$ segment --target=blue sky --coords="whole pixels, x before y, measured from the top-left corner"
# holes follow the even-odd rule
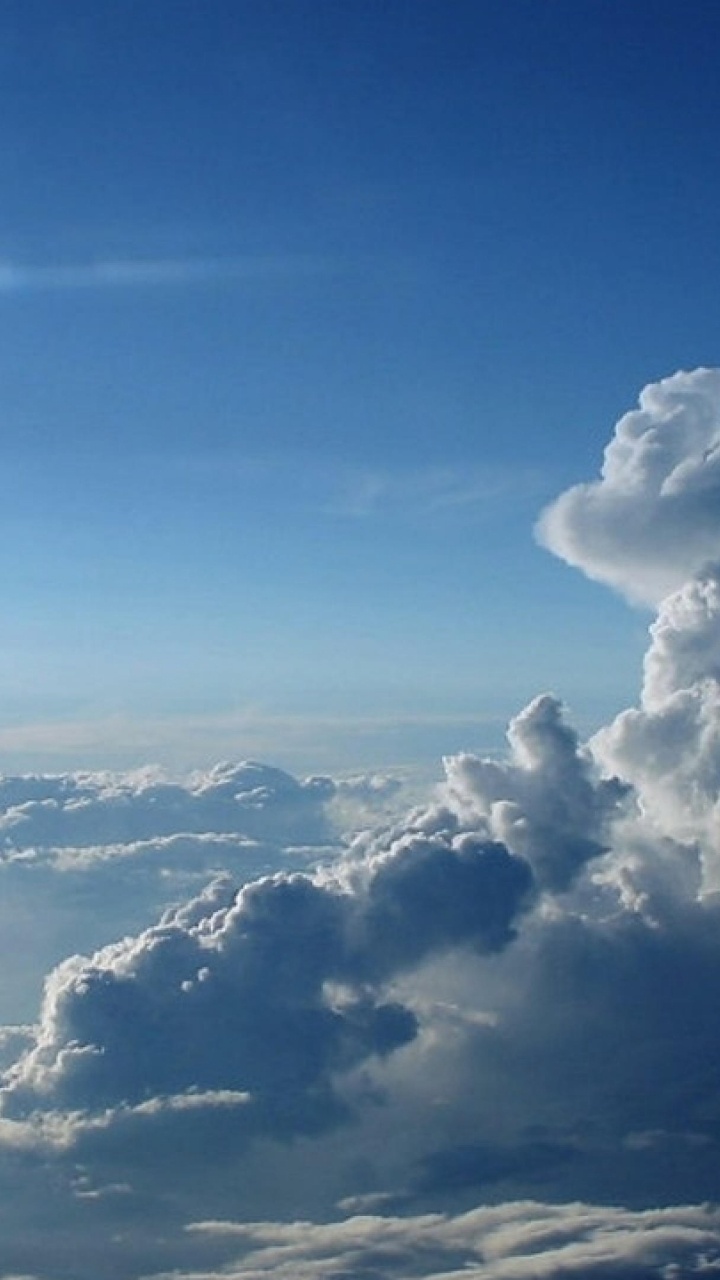
[[[532,540],[537,512],[570,483],[594,475],[614,423],[650,380],[714,360],[717,325],[716,141],[720,96],[715,57],[720,15],[715,4],[518,0],[511,4],[407,0],[117,3],[5,1],[0,14],[0,139],[4,176],[0,229],[0,371],[3,468],[0,563],[5,609],[0,651],[0,760],[4,767],[130,764],[149,758],[184,764],[257,753],[295,767],[422,761],[444,750],[499,741],[503,720],[539,688],[555,688],[588,726],[629,700],[636,685],[648,618],[554,560]]]

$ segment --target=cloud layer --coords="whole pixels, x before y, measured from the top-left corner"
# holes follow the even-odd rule
[[[588,1277],[613,1277],[625,1280],[720,1274],[720,1214],[708,1207],[632,1212],[578,1203],[560,1206],[525,1202],[481,1208],[453,1217],[432,1214],[408,1218],[364,1216],[337,1223],[252,1224],[246,1227],[219,1222],[193,1224],[192,1232],[236,1249],[239,1259],[221,1272],[226,1279],[261,1280],[269,1276],[299,1280],[331,1280],[340,1275],[359,1280],[381,1280],[390,1273],[414,1280],[544,1280],[550,1277],[584,1280]],[[208,1273],[193,1273],[193,1280],[210,1280]]]

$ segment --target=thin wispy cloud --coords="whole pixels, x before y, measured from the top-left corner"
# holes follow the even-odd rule
[[[327,273],[332,267],[328,260],[310,255],[239,255],[231,256],[101,258],[75,262],[29,263],[0,259],[0,296],[42,292],[113,289],[140,287],[190,286],[194,284],[269,281]]]
[[[403,512],[407,514],[420,513],[424,515],[467,511],[519,494],[524,496],[537,491],[541,478],[536,470],[495,466],[420,466],[404,470],[346,469],[334,477],[336,492],[329,507],[333,514],[359,518]]]
[[[192,483],[232,478],[239,486],[246,485],[255,493],[265,490],[272,499],[281,496],[284,509],[296,508],[350,521],[386,519],[396,522],[406,519],[466,517],[497,510],[499,505],[541,500],[549,480],[540,467],[515,467],[498,464],[436,465],[399,464],[386,467],[353,464],[307,450],[278,453],[207,447],[191,452],[158,458],[157,463],[168,475],[191,479]]]

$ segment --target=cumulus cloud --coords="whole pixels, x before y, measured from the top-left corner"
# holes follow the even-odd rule
[[[705,573],[689,581],[662,603],[656,620],[650,628],[651,642],[644,660],[644,678],[639,706],[625,711],[597,735],[592,745],[596,757],[631,781],[638,796],[646,827],[686,846],[686,861],[697,855],[701,858],[704,891],[720,889],[720,660],[720,570],[712,565]]]
[[[622,416],[606,449],[600,479],[574,486],[553,502],[543,513],[538,524],[538,538],[554,553],[589,576],[619,589],[632,600],[654,605],[720,554],[720,369],[700,369],[690,372],[681,372],[645,387],[639,397],[639,408]]]
[[[93,951],[108,941],[148,927],[168,905],[194,894],[217,873],[230,872],[236,885],[289,866],[300,869],[336,855],[341,846],[338,782],[324,776],[299,780],[279,768],[248,762],[222,765],[173,780],[154,768],[127,773],[93,772],[0,777],[0,955],[12,955],[2,991],[6,1019],[23,1021],[35,1016],[45,973],[73,950]],[[380,778],[374,789],[359,778],[354,783],[354,811],[367,822],[373,795],[383,792]]]
[[[37,1025],[24,1018],[1,1033],[4,1071],[0,1123],[0,1219],[10,1267],[52,1280],[103,1277],[258,1278],[264,1275],[433,1278],[609,1277],[642,1280],[720,1273],[720,1223],[710,1201],[720,1181],[720,638],[720,573],[714,527],[719,373],[702,369],[647,388],[608,446],[602,480],[566,493],[542,517],[542,536],[565,558],[637,599],[661,601],[651,632],[639,702],[583,744],[556,696],[543,693],[513,719],[505,759],[463,754],[445,759],[445,780],[420,805],[399,817],[394,779],[299,780],[262,764],[224,765],[179,783],[151,774],[0,778],[0,875],[10,887],[57,881],[110,894],[128,868],[142,869],[138,899],[161,907],[108,945],[93,944],[50,969]],[[40,1189],[52,1212],[52,1248],[27,1250],[29,1208]],[[150,868],[171,887],[170,899],[148,891]],[[362,830],[345,843],[337,826],[352,817]]]
[[[509,762],[488,761],[466,753],[446,760],[447,798],[465,822],[485,821],[494,836],[531,862],[539,883],[555,891],[567,889],[583,865],[604,852],[612,819],[616,816],[628,789],[618,778],[598,778],[590,755],[580,748],[576,732],[564,722],[561,703],[550,695],[539,696],[512,721],[507,734],[512,754]]]
[[[720,1172],[714,1063],[720,1050],[720,947],[716,906],[689,895],[662,919],[646,912],[640,895],[624,894],[613,861],[627,861],[633,823],[643,825],[622,784],[601,775],[551,697],[542,697],[521,713],[511,727],[509,760],[451,759],[439,798],[387,832],[364,837],[342,859],[311,874],[278,874],[236,888],[228,876],[163,916],[159,923],[86,958],[75,956],[52,971],[37,1029],[22,1028],[5,1080],[0,1145],[35,1147],[39,1157],[86,1170],[87,1183],[66,1187],[69,1203],[91,1206],[100,1238],[130,1203],[154,1221],[169,1194],[176,1227],[196,1211],[248,1213],[274,1201],[326,1214],[341,1196],[416,1213],[442,1205],[450,1215],[482,1194],[622,1199],[639,1223],[643,1207],[711,1196]],[[412,1257],[402,1251],[335,1256],[330,1274],[413,1274],[444,1277],[491,1260],[486,1240],[480,1250]],[[497,1275],[628,1274],[629,1254],[584,1251],[567,1239],[562,1247],[493,1259]],[[236,1254],[207,1246],[208,1231],[172,1252],[144,1241],[141,1258],[205,1266],[210,1277],[216,1256],[232,1268]],[[701,1256],[670,1231],[662,1265],[700,1268]],[[636,1241],[638,1276],[661,1263],[642,1233]],[[249,1252],[237,1265],[237,1276],[259,1275],[270,1260]],[[306,1274],[323,1274],[311,1249]],[[683,849],[671,843],[664,856],[681,861]],[[496,839],[502,821],[515,849]],[[127,1186],[123,1197],[101,1189]],[[88,1276],[96,1256],[88,1243]],[[203,1163],[202,1187],[193,1173]]]
[[[430,838],[418,834],[399,841],[366,864],[364,880],[352,892],[327,876],[280,875],[256,881],[236,893],[223,879],[195,901],[167,913],[159,925],[85,959],[75,956],[49,975],[37,1043],[15,1064],[3,1096],[6,1113],[24,1115],[40,1107],[91,1110],[142,1102],[147,1096],[176,1095],[196,1088],[246,1090],[271,1131],[303,1131],[336,1121],[338,1111],[330,1077],[371,1055],[388,1053],[416,1036],[416,1018],[408,1008],[383,999],[379,984],[437,950],[464,944],[489,952],[503,948],[513,936],[513,923],[529,893],[532,878],[527,864],[499,845],[466,837]]]
[[[561,495],[542,515],[537,530],[542,541],[565,560],[626,593],[630,599],[658,605],[658,615],[651,627],[639,705],[622,713],[587,746],[600,767],[633,785],[641,822],[625,829],[625,856],[614,861],[631,899],[640,902],[639,881],[653,882],[656,900],[664,896],[666,909],[683,884],[689,893],[696,886],[707,892],[720,888],[720,842],[718,838],[720,743],[720,568],[720,369],[700,369],[678,373],[642,390],[639,409],[622,417],[606,450],[600,480],[578,485]]]
[[[0,779],[0,839],[8,850],[65,845],[85,846],[128,842],[184,833],[234,833],[287,843],[323,843],[331,835],[323,806],[335,791],[331,779],[318,777],[299,782],[283,770],[251,762],[220,764],[208,772],[195,774],[186,782],[172,782],[151,773],[32,775]]]

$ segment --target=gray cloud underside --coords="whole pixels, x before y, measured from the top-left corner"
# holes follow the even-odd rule
[[[323,843],[331,835],[324,807],[335,791],[329,778],[314,778],[300,783],[284,771],[252,762],[222,765],[180,784],[150,775],[77,774],[33,775],[0,779],[0,838],[7,849],[117,844],[187,833],[229,833],[288,843]]]

